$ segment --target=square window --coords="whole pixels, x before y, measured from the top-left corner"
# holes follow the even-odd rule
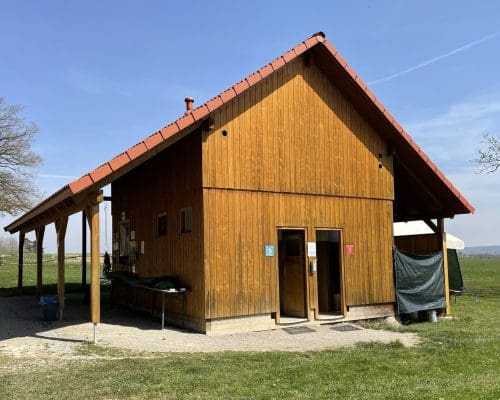
[[[163,236],[167,234],[167,214],[165,213],[158,215],[157,220],[157,230],[158,236]]]
[[[192,232],[192,208],[190,207],[185,207],[187,208],[182,208],[180,211],[180,219],[181,233],[188,233]]]

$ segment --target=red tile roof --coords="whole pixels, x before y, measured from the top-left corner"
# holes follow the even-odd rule
[[[350,78],[372,103],[385,117],[390,123],[394,129],[435,173],[449,190],[455,195],[469,212],[474,212],[474,208],[460,193],[421,149],[388,111],[351,67],[347,63],[331,43],[326,40],[323,32],[318,32],[260,69],[208,101],[147,138],[93,171],[70,183],[69,188],[73,194],[79,193],[92,186],[97,185],[112,173],[120,169],[136,158],[155,148],[162,142],[189,128],[195,123],[245,91],[302,54],[316,46],[323,46],[347,74],[346,78]],[[16,222],[5,228],[12,227]],[[33,209],[26,214],[29,214],[36,209]]]

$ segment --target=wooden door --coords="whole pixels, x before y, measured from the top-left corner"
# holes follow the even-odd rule
[[[304,235],[304,231],[296,230],[280,230],[281,241],[279,239],[279,276],[280,314],[289,316],[300,317],[306,317],[305,276],[305,257],[304,253],[305,249]]]
[[[331,311],[332,307],[331,268],[330,269],[331,247],[331,243],[324,241],[316,241],[317,253],[317,267],[318,301],[319,312],[323,313]]]

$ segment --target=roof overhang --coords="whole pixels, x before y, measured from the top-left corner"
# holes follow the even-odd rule
[[[200,123],[194,123],[168,137],[164,129],[141,142],[145,147],[147,142],[150,147],[143,151],[143,147],[137,145],[115,157],[110,161],[102,165],[91,172],[72,182],[45,199],[23,215],[5,227],[4,230],[13,233],[20,231],[27,232],[34,230],[37,226],[49,224],[61,217],[70,215],[85,209],[93,200],[96,194],[104,187],[124,175],[128,172],[165,149],[200,127]],[[148,139],[161,133],[166,137],[154,145]],[[139,146],[140,151],[136,150]]]
[[[388,152],[394,156],[394,172],[395,190],[394,217],[395,221],[403,221],[430,218],[452,217],[457,214],[473,213],[474,209],[378,100],[373,93],[328,41],[323,33],[319,32],[223,92],[127,150],[89,173],[65,186],[4,228],[11,233],[19,231],[31,231],[40,225],[49,223],[61,216],[70,214],[85,208],[89,196],[198,128],[207,121],[212,113],[296,58],[312,55],[315,63],[350,100],[364,117],[388,142]]]

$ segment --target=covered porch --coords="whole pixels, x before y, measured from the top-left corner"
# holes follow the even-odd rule
[[[401,250],[418,255],[426,255],[442,251],[443,263],[444,286],[446,306],[445,315],[451,315],[447,243],[445,228],[445,218],[453,219],[455,215],[473,212],[473,208],[460,194],[454,186],[437,169],[432,163],[424,164],[416,164],[408,155],[405,148],[393,147],[394,167],[394,195],[393,220],[394,224],[420,221],[420,223],[427,228],[427,235],[414,234],[398,235],[394,232],[394,246]]]
[[[36,287],[35,294],[38,299],[43,293],[43,246],[46,227],[54,223],[57,242],[57,278],[58,318],[61,322],[64,318],[65,304],[65,275],[66,253],[65,248],[68,220],[71,215],[81,212],[82,234],[82,289],[87,292],[87,224],[90,232],[90,288],[89,292],[90,312],[90,321],[93,325],[93,341],[97,341],[96,330],[101,320],[100,287],[101,282],[100,241],[99,221],[100,205],[103,201],[110,201],[111,197],[104,197],[102,190],[95,190],[72,196],[70,186],[65,187],[35,207],[27,213],[7,226],[5,230],[13,234],[18,233],[18,265],[17,288],[19,295],[23,292],[24,247],[26,236],[29,232],[34,232],[36,240]]]

